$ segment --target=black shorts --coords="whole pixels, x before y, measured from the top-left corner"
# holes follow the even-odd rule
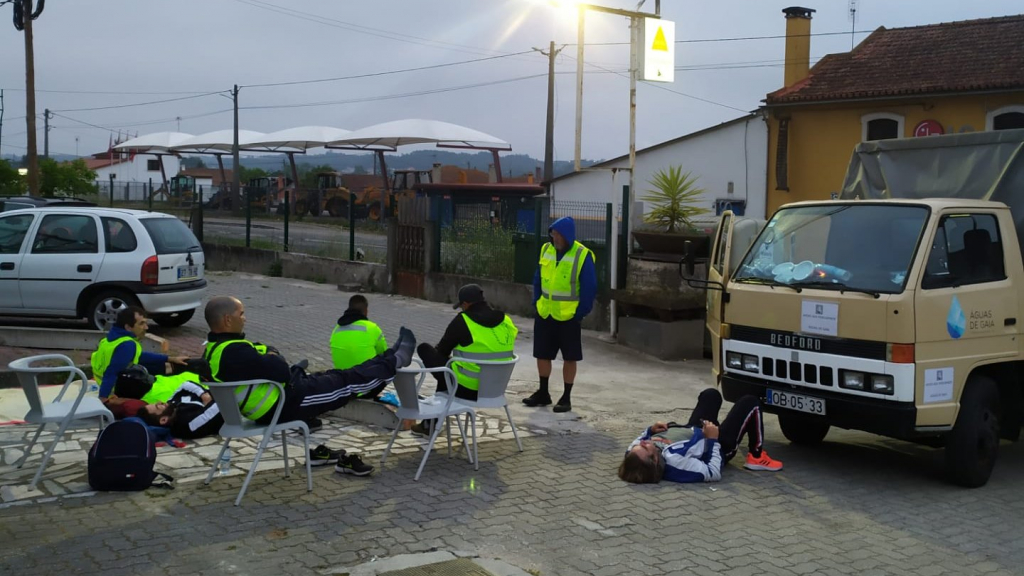
[[[546,319],[536,317],[534,328],[534,357],[543,360],[554,360],[560,350],[563,361],[579,361],[583,360],[581,336],[581,323],[573,319],[566,321],[557,321],[550,317]]]

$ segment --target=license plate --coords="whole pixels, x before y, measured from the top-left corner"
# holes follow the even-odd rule
[[[179,266],[177,270],[177,278],[179,281],[184,280],[198,279],[198,266]]]
[[[825,401],[822,399],[776,390],[767,390],[766,397],[766,404],[772,406],[818,415],[826,415]]]

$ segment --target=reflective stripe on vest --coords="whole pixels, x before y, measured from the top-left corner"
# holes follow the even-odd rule
[[[579,242],[575,241],[559,262],[556,248],[549,242],[544,245],[541,252],[540,261],[541,296],[536,305],[538,313],[542,318],[552,317],[559,321],[565,321],[574,317],[579,303],[580,272],[588,254],[593,258],[593,253]]]
[[[141,356],[142,350],[141,344],[133,337],[129,336],[123,336],[111,342],[105,337],[99,341],[97,350],[91,355],[91,364],[93,375],[93,379],[98,383],[102,382],[103,377],[110,364],[113,355],[118,346],[125,342],[133,342],[135,346],[135,351],[131,364],[138,364]]]
[[[198,374],[188,372],[184,372],[180,374],[171,376],[159,375],[155,377],[154,383],[150,390],[140,399],[149,404],[169,401],[184,383],[189,382],[200,384],[202,380]]]
[[[252,387],[240,386],[235,389],[235,395],[238,402],[242,416],[251,420],[257,420],[272,409],[280,397],[280,391],[270,383],[263,383]],[[204,356],[209,364],[213,380],[217,382],[224,382],[219,377],[220,362],[225,347],[232,344],[245,344],[254,348],[259,354],[265,355],[268,348],[264,345],[258,345],[246,340],[231,340],[220,342],[208,342]]]
[[[513,358],[515,341],[518,330],[509,316],[505,315],[502,323],[492,328],[485,327],[470,319],[468,315],[461,314],[471,334],[473,342],[468,346],[457,346],[453,352],[453,358],[458,359],[483,361],[492,360],[509,360]],[[480,366],[473,362],[456,360],[452,365],[458,384],[470,390],[479,390]]]
[[[358,320],[351,324],[343,326],[335,326],[330,339],[330,347],[333,365],[335,369],[345,370],[359,365],[378,355],[378,343],[383,337],[379,327],[368,320]]]

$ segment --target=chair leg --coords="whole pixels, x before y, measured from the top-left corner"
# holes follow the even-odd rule
[[[238,506],[240,503],[257,468],[258,464],[265,449],[272,435],[269,427],[258,447],[254,460],[240,490],[234,505]]]
[[[419,466],[413,481],[418,481],[427,460],[428,459],[440,430],[440,425],[434,425],[427,448]]]
[[[303,437],[305,454],[305,463],[307,482],[307,491],[312,492],[313,488],[311,469],[309,441],[309,433],[305,430],[301,431]]]
[[[519,451],[523,453],[523,447],[516,428],[513,422],[508,405],[505,405],[505,410],[509,423],[514,435]]]
[[[287,431],[282,429],[281,433],[282,443],[284,462],[284,473],[285,477],[290,477],[290,464],[288,456],[287,439]]]
[[[45,423],[40,425],[33,436],[22,457],[18,462],[16,467],[20,469],[23,465],[31,451],[38,439],[46,424]]]
[[[470,419],[472,427],[473,447],[473,457],[474,469],[478,471],[479,469],[478,446],[477,436],[476,431],[476,424],[475,413],[471,412],[467,414],[467,418]]]
[[[212,479],[215,472],[219,466],[221,458],[222,458],[224,453],[229,447],[230,442],[230,438],[225,440],[225,441],[222,447],[209,472],[204,484],[209,485]]]
[[[466,453],[468,462],[473,464],[473,458],[467,439],[469,421],[468,412],[467,413],[465,429],[460,419],[460,415],[456,414],[455,419],[459,429],[463,444],[464,449]]]
[[[41,464],[29,486],[30,490],[35,490],[36,486],[38,483],[58,442],[62,439],[63,435],[71,422],[71,416],[62,421],[53,441],[43,456]]]
[[[451,459],[452,455],[451,427],[450,424],[451,419],[450,415],[445,417],[445,422],[447,441],[447,448],[448,458]]]
[[[381,465],[384,465],[394,442],[399,432],[402,425],[400,420],[396,425],[396,426],[389,442],[382,456],[381,461]]]

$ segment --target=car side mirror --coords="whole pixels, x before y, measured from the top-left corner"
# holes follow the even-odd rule
[[[684,255],[680,263],[680,275],[684,278],[691,278],[695,275],[696,257],[696,247],[692,241],[688,240],[684,242]]]

